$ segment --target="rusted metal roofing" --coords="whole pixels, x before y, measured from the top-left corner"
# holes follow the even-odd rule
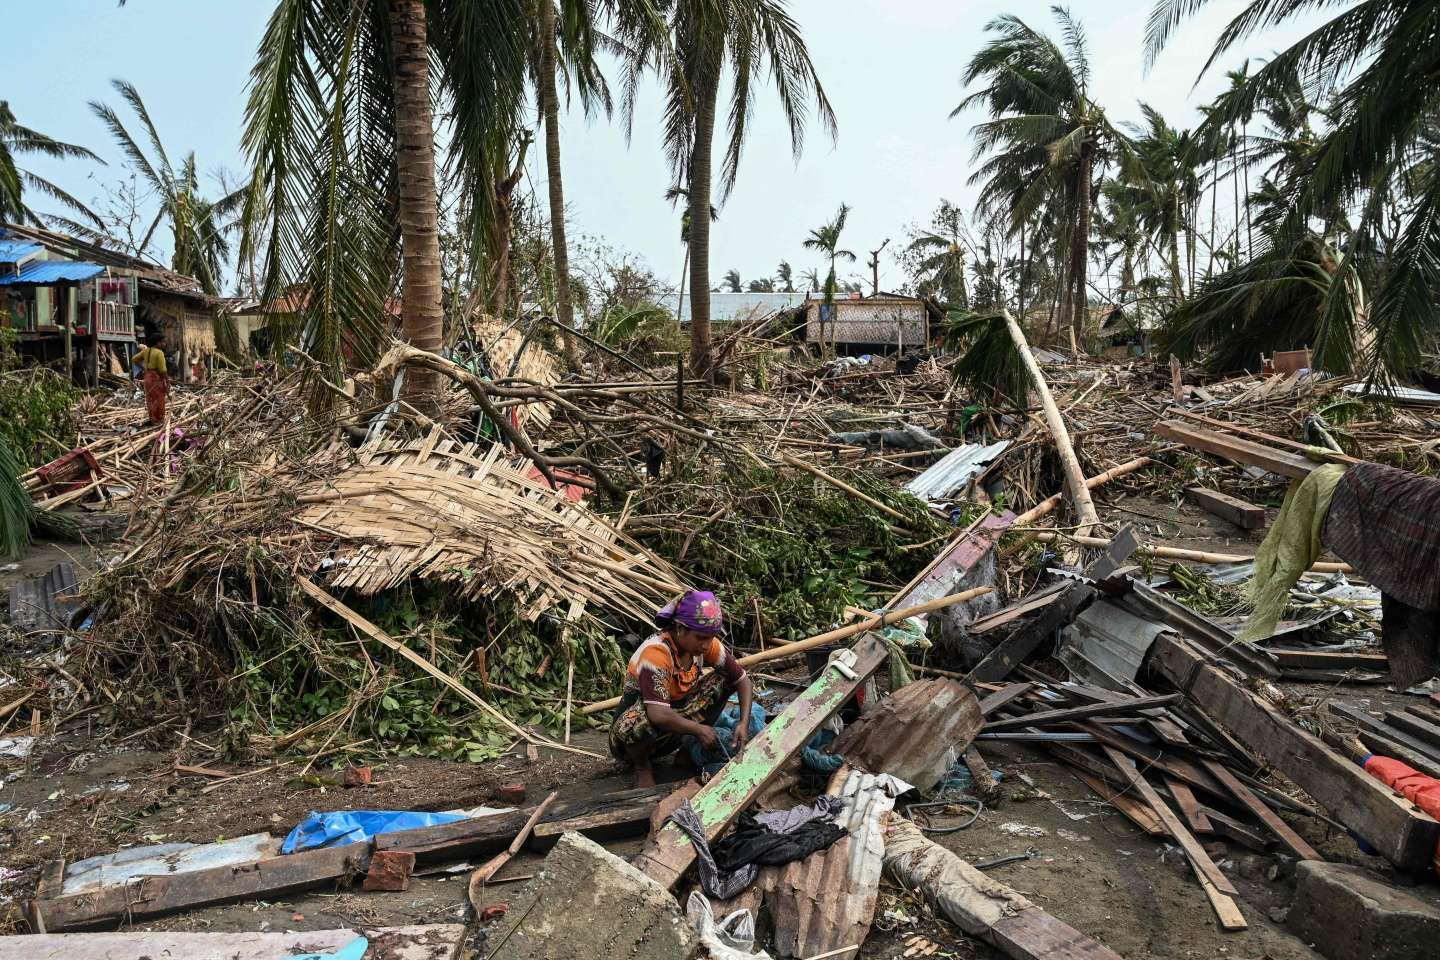
[[[43,576],[20,581],[12,585],[9,592],[9,613],[12,626],[23,633],[42,632],[60,632],[69,629],[69,620],[81,603],[77,589],[78,580],[74,564],[69,561],[62,561],[54,566]]]
[[[984,722],[977,696],[961,682],[944,677],[913,682],[883,699],[840,735],[833,749],[855,765],[875,774],[887,773],[907,781],[924,793],[936,785],[979,731]]]

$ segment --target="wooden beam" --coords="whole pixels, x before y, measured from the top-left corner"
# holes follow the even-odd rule
[[[1424,717],[1412,711],[1388,711],[1385,718],[1389,725],[1398,729],[1410,736],[1429,745],[1432,750],[1440,749],[1440,726]]]
[[[1200,487],[1190,487],[1185,490],[1190,499],[1203,509],[1243,529],[1251,530],[1263,528],[1266,522],[1266,512],[1264,508],[1219,491]]]
[[[988,716],[998,711],[1015,700],[1028,694],[1036,688],[1037,683],[1029,681],[1009,685],[983,698],[980,703],[980,708],[983,715]]]
[[[1003,679],[1043,643],[1052,638],[1059,627],[1072,619],[1081,606],[1096,595],[1096,590],[1085,583],[1071,583],[1059,600],[1047,606],[1035,620],[1021,628],[993,649],[969,674],[972,681],[996,682]],[[1103,554],[1085,567],[1084,576],[1093,581],[1103,580],[1113,575],[1139,546],[1139,537],[1134,525],[1125,525],[1106,546]]]
[[[1297,479],[1305,478],[1318,465],[1297,454],[1178,421],[1172,420],[1159,422],[1152,429],[1156,435],[1196,450],[1212,454],[1242,465],[1256,466],[1269,472]]]
[[[1275,836],[1301,860],[1321,860],[1325,859],[1243,783],[1221,764],[1214,760],[1205,760],[1205,767],[1232,792],[1235,798],[1243,804],[1249,812],[1262,822]]]
[[[1357,735],[1363,741],[1371,745],[1375,751],[1402,761],[1428,776],[1440,778],[1440,758],[1432,745],[1403,731],[1390,726],[1353,705],[1331,702],[1328,706],[1329,711],[1352,720],[1358,727]]]
[[[1324,652],[1273,647],[1267,647],[1268,652],[1272,654],[1282,667],[1302,669],[1358,669],[1383,673],[1388,671],[1388,658],[1383,654],[1368,654],[1344,652]]]
[[[1131,715],[1149,709],[1161,708],[1177,702],[1183,697],[1179,693],[1159,696],[1129,699],[1116,702],[1092,703],[1076,707],[1036,712],[1004,719],[988,721],[983,729],[987,732],[1064,722],[1102,716]]]
[[[1227,814],[1210,806],[1202,805],[1200,809],[1211,825],[1214,834],[1239,843],[1257,852],[1268,852],[1276,846],[1276,841],[1271,837],[1258,833],[1249,825],[1236,820]]]
[[[1234,681],[1215,665],[1213,658],[1176,637],[1161,635],[1152,647],[1149,668],[1171,682],[1240,740],[1315,799],[1338,820],[1364,838],[1394,864],[1404,869],[1422,870],[1432,861],[1440,833],[1440,823],[1389,789],[1313,735],[1302,729],[1273,705]]]
[[[889,650],[877,635],[867,634],[853,647],[854,661],[844,673],[833,663],[777,717],[690,800],[705,828],[711,841],[737,818],[786,762],[808,743],[814,734],[883,663]],[[695,858],[695,848],[676,824],[667,822],[651,839],[632,863],[665,887],[673,889]]]
[[[1164,779],[1167,790],[1179,808],[1189,827],[1195,834],[1209,834],[1214,832],[1214,828],[1190,787],[1174,777],[1165,775]]]
[[[1155,813],[1172,837],[1185,853],[1200,884],[1211,904],[1224,930],[1245,930],[1249,926],[1231,897],[1238,894],[1230,880],[1222,873],[1199,843],[1174,814],[1135,766],[1132,760],[1113,748],[1103,747],[1105,753]]]

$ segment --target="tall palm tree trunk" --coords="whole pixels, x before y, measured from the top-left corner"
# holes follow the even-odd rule
[[[1019,230],[1019,267],[1017,277],[1017,316],[1023,327],[1026,319],[1025,297],[1027,266],[1025,241],[1026,225],[1022,219]]]
[[[573,368],[578,367],[579,361],[574,338],[574,311],[571,293],[560,148],[560,141],[556,84],[556,33],[554,0],[539,0],[540,25],[540,62],[538,82],[544,116],[547,181],[558,318],[560,322],[563,348],[567,363]]]
[[[1091,181],[1093,157],[1088,144],[1082,151],[1077,190],[1076,232],[1072,240],[1071,270],[1074,286],[1074,298],[1071,317],[1071,323],[1077,342],[1081,339],[1087,314],[1087,282],[1088,240],[1091,228],[1092,211],[1091,206]]]
[[[691,312],[690,341],[690,366],[696,377],[709,377],[711,336],[709,255],[713,136],[719,87],[718,70],[705,72],[695,91],[694,135],[690,167],[689,202],[690,207],[689,234]]]
[[[398,206],[403,266],[401,327],[405,339],[416,348],[437,352],[443,346],[444,320],[434,153],[434,136],[429,83],[429,65],[425,0],[393,0],[388,4],[395,92]],[[406,371],[405,394],[421,411],[432,411],[437,405],[440,382],[438,373],[413,366]]]

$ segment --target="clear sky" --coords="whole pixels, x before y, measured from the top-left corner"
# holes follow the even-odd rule
[[[1015,13],[1035,28],[1055,33],[1047,0],[791,0],[841,127],[836,144],[812,125],[801,161],[795,164],[779,110],[767,88],[758,99],[737,187],[713,228],[712,277],[734,266],[745,280],[772,274],[779,259],[789,260],[798,273],[818,262],[800,246],[809,229],[829,219],[842,201],[853,207],[843,244],[860,253],[894,237],[881,262],[881,286],[899,286],[901,272],[891,257],[909,223],[926,220],[942,196],[969,207],[970,126],[978,117],[946,118],[963,95],[958,79],[964,64],[985,40],[984,25],[999,13]],[[110,0],[55,0],[26,6],[22,21],[7,13],[7,31],[13,30],[1,93],[22,123],[97,151],[109,164],[25,162],[87,201],[99,197],[101,184],[121,176],[120,157],[86,103],[98,98],[120,107],[108,80],[123,77],[139,88],[173,160],[193,149],[203,171],[245,169],[239,146],[247,76],[271,3],[266,0],[132,0],[122,9]],[[677,280],[683,251],[678,241],[679,213],[662,198],[670,178],[660,146],[658,89],[642,89],[632,138],[628,145],[619,124],[572,112],[564,119],[563,159],[571,234],[585,233],[640,254],[661,276]],[[1222,71],[1248,56],[1262,59],[1297,36],[1300,28],[1274,32],[1193,85],[1221,27],[1244,5],[1242,0],[1216,0],[1177,33],[1155,69],[1144,73],[1142,45],[1150,0],[1077,0],[1070,7],[1087,29],[1094,67],[1094,95],[1116,121],[1138,119],[1137,99],[1145,99],[1181,128],[1196,123],[1196,105],[1206,103],[1224,84]],[[540,151],[532,151],[531,183],[545,196]]]

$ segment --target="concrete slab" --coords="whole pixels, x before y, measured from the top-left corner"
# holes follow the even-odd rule
[[[1329,960],[1434,960],[1440,941],[1440,910],[1372,876],[1359,867],[1319,861],[1302,861],[1296,868],[1296,895],[1285,922],[1290,930]]]
[[[167,932],[119,933],[74,933],[0,937],[0,960],[139,960],[143,958],[183,958],[187,960],[281,960],[305,953],[333,953],[362,935],[370,941],[365,960],[456,960],[465,939],[464,925],[448,924],[285,933],[189,933]]]
[[[489,937],[491,960],[547,960],[558,957],[604,957],[619,960],[688,960],[695,955],[700,945],[680,906],[664,886],[594,842],[576,833],[565,833],[548,855],[534,878],[517,894],[497,891],[495,900],[510,899],[510,910]]]

